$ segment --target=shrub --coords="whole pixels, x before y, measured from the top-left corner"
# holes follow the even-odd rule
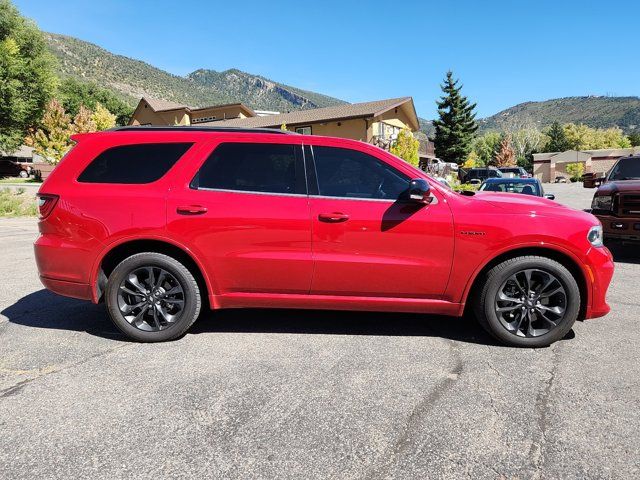
[[[567,165],[566,169],[567,173],[570,177],[571,181],[575,182],[581,180],[584,173],[584,163],[571,163]]]

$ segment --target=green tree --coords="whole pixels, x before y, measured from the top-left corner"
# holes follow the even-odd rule
[[[65,109],[70,115],[75,116],[78,112],[82,104],[93,111],[97,111],[97,105],[100,104],[116,117],[116,125],[127,125],[133,112],[133,107],[123,101],[110,91],[100,87],[96,83],[81,82],[73,78],[66,78],[62,82],[56,95],[61,101]]]
[[[471,151],[467,157],[463,165],[463,167],[468,169],[477,167],[482,166],[479,164],[480,160],[479,157],[475,150],[471,150]]]
[[[562,126],[559,122],[553,122],[546,132],[546,134],[549,138],[549,139],[544,149],[549,152],[562,152],[570,149],[571,146],[566,136],[565,131]]]
[[[572,181],[579,181],[582,177],[584,173],[584,164],[579,162],[567,164],[566,168],[567,174],[569,174]]]
[[[100,131],[112,128],[116,125],[116,116],[110,112],[107,108],[103,107],[101,103],[97,103],[95,107],[94,111],[92,115],[92,119],[95,124],[96,130]]]
[[[413,134],[407,129],[402,129],[398,134],[397,138],[391,146],[390,148],[390,152],[414,166],[419,166],[419,140],[413,137]]]
[[[44,115],[41,122],[41,126],[28,138],[27,143],[34,147],[36,153],[42,156],[51,163],[57,164],[71,146],[70,136],[74,133],[74,127],[71,122],[70,116],[66,114],[60,102],[54,99],[47,104]]]
[[[437,102],[439,118],[433,122],[435,129],[435,148],[437,156],[447,162],[463,163],[471,150],[472,141],[478,128],[474,111],[476,104],[470,104],[467,98],[461,94],[462,86],[458,86],[458,80],[454,80],[452,72],[448,70],[444,84],[440,86],[445,94]]]
[[[500,133],[491,131],[486,133],[483,135],[475,138],[472,144],[472,148],[478,156],[478,166],[485,166],[491,164],[501,140],[501,136]]]
[[[44,37],[35,25],[23,18],[9,0],[0,0],[0,150],[11,151],[22,144],[29,128],[35,126],[41,117],[45,106],[56,88],[57,80],[53,72],[54,60],[47,49]]]
[[[636,131],[629,134],[628,137],[631,146],[640,146],[640,132]]]

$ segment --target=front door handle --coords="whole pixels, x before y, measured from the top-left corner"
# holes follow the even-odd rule
[[[203,214],[207,212],[207,208],[203,206],[199,205],[188,205],[184,206],[177,206],[177,213],[181,215],[196,215]]]
[[[337,223],[346,221],[349,219],[349,215],[338,212],[331,213],[320,213],[317,218],[321,221],[329,223]]]

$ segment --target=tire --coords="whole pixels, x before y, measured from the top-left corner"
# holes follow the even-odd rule
[[[116,327],[131,339],[141,342],[158,342],[172,340],[180,337],[188,330],[198,317],[201,307],[201,294],[196,280],[191,272],[181,263],[170,256],[153,252],[146,252],[130,256],[117,265],[108,278],[105,296],[108,312]]]
[[[29,173],[25,170],[20,170],[19,175],[19,177],[24,179],[29,178]]]
[[[564,337],[569,332],[579,315],[581,302],[579,287],[573,275],[561,264],[549,258],[538,256],[522,256],[507,260],[493,267],[487,274],[481,289],[473,301],[474,312],[480,324],[495,338],[508,346],[537,348],[547,346]],[[523,290],[534,293],[525,298]]]

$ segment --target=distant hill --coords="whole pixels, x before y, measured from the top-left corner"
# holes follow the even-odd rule
[[[499,130],[506,126],[516,126],[532,124],[542,128],[548,126],[555,121],[562,123],[582,123],[592,127],[605,128],[617,126],[627,132],[640,129],[640,97],[583,96],[585,97],[568,97],[536,102],[526,102],[509,108],[489,117],[479,120],[481,131]]]
[[[233,69],[221,72],[210,70],[198,70],[184,77],[174,75],[141,61],[114,54],[96,45],[71,37],[57,34],[45,33],[51,51],[58,59],[60,75],[73,77],[80,80],[91,81],[111,90],[130,103],[134,104],[144,95],[177,102],[196,107],[225,103],[242,102],[256,109],[284,111],[315,108],[337,105],[347,102],[324,95],[281,84],[259,76]]]

